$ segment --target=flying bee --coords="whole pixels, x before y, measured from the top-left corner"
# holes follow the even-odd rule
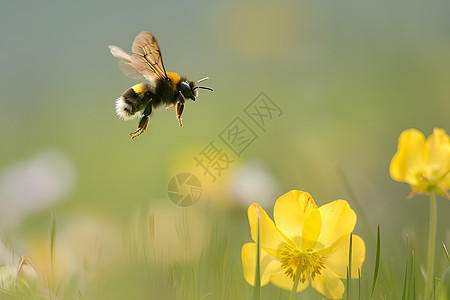
[[[132,49],[133,54],[130,55],[120,48],[116,46],[109,46],[112,55],[120,60],[119,67],[125,75],[135,79],[146,78],[148,82],[137,84],[126,90],[115,102],[115,110],[119,117],[125,120],[140,118],[137,130],[129,134],[133,139],[144,133],[148,125],[153,109],[166,104],[166,110],[175,106],[177,118],[180,126],[184,126],[181,118],[187,98],[196,101],[198,94],[198,88],[213,91],[212,88],[197,85],[208,78],[208,77],[196,81],[191,81],[186,78],[172,72],[166,72],[164,66],[160,49],[155,37],[151,33],[144,31],[137,35],[133,42]]]

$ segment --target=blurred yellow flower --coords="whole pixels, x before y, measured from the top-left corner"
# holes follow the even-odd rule
[[[257,241],[259,217],[261,287],[265,285],[270,281],[276,286],[288,290],[292,289],[296,273],[300,278],[297,292],[304,290],[309,284],[320,293],[331,299],[340,299],[344,292],[344,285],[340,278],[347,278],[347,270],[349,263],[349,251],[350,235],[356,224],[356,215],[345,200],[337,200],[318,208],[309,193],[298,191],[291,191],[277,199],[274,208],[274,223],[258,204],[252,204],[248,210],[248,215],[253,241]],[[254,285],[257,254],[257,243],[246,243],[242,249],[242,257],[244,276],[249,284]],[[352,242],[352,278],[356,278],[365,258],[365,243],[359,236],[353,235]]]
[[[447,191],[450,187],[450,140],[444,129],[435,128],[432,134],[426,140],[423,134],[419,131],[415,129],[410,129],[403,131],[399,138],[398,149],[391,162],[390,167],[390,172],[391,176],[394,180],[408,183],[412,189],[410,196],[420,192],[427,193],[434,189],[436,193],[450,197]]]

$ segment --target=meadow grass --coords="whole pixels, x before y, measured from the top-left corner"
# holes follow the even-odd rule
[[[249,237],[245,214],[241,211],[205,209],[210,214],[207,223],[209,232],[200,251],[196,252],[191,246],[193,231],[192,222],[197,217],[190,213],[190,208],[183,208],[176,232],[175,244],[183,249],[181,257],[171,257],[169,253],[172,247],[158,251],[158,242],[155,238],[155,232],[158,228],[154,214],[141,212],[136,225],[127,231],[121,244],[123,248],[121,254],[108,265],[97,261],[96,271],[85,269],[85,273],[95,273],[95,277],[81,272],[65,275],[69,279],[63,282],[55,270],[62,261],[58,260],[57,246],[58,228],[57,216],[52,215],[50,225],[49,251],[50,273],[37,273],[42,280],[41,287],[26,284],[32,280],[24,274],[15,275],[25,284],[18,284],[8,290],[3,286],[0,294],[3,299],[93,299],[288,299],[290,291],[283,291],[270,284],[261,288],[259,280],[254,288],[247,284],[243,278],[240,251],[242,245]],[[349,299],[396,299],[400,294],[402,299],[418,299],[425,279],[421,274],[418,266],[423,263],[417,262],[414,251],[406,238],[406,251],[403,255],[404,268],[403,277],[396,280],[402,284],[394,285],[386,279],[398,276],[398,272],[393,271],[401,265],[389,265],[385,270],[390,276],[379,274],[382,260],[388,260],[390,254],[381,252],[381,239],[382,235],[378,225],[375,236],[374,247],[367,249],[367,258],[362,270],[358,270],[358,279],[350,279],[350,270],[345,282],[346,288],[344,298]],[[326,299],[310,287],[304,291],[295,295],[291,299]],[[444,243],[442,249],[437,255],[444,256],[450,264]],[[433,292],[439,288],[440,279],[437,275],[433,285]],[[433,299],[440,299],[436,295],[432,293]],[[239,222],[228,222],[231,218]]]
[[[261,287],[259,278],[260,268],[258,262],[254,288],[246,283],[243,276],[240,250],[243,244],[249,240],[249,230],[245,211],[234,208],[218,208],[211,205],[201,204],[193,208],[170,208],[175,217],[170,221],[175,223],[175,231],[166,234],[172,235],[169,240],[162,243],[158,231],[164,230],[163,225],[157,220],[158,210],[151,211],[146,206],[140,207],[139,213],[122,224],[123,235],[113,246],[120,248],[120,254],[107,263],[103,263],[101,254],[111,250],[101,245],[88,254],[95,258],[94,264],[80,268],[75,272],[61,275],[60,265],[67,263],[60,258],[58,242],[65,229],[60,228],[57,214],[51,214],[49,225],[48,252],[49,271],[43,270],[48,269],[37,264],[36,275],[40,281],[39,286],[31,284],[34,273],[18,272],[15,258],[10,259],[12,270],[9,275],[5,272],[6,266],[2,267],[0,299],[186,299],[326,299],[309,286],[305,291],[290,296],[289,292],[277,288],[271,284]],[[382,252],[383,235],[379,224],[374,234],[367,225],[361,235],[368,246],[365,262],[356,279],[351,279],[351,251],[349,255],[350,262],[345,287],[345,299],[410,299],[420,299],[426,281],[420,267],[426,263],[417,259],[414,248],[406,235],[405,244],[406,249],[402,254],[403,260],[391,265],[390,253]],[[441,242],[436,253],[439,262],[443,261],[447,264],[436,269],[442,271],[450,266],[450,259],[445,243]],[[431,299],[444,299],[435,294],[441,290],[441,278],[438,273],[433,281]],[[201,214],[203,236],[201,240],[194,239],[199,235],[197,220]],[[364,218],[364,213],[360,213],[358,221],[364,224],[369,224]],[[15,284],[6,285],[8,275],[13,276]],[[199,249],[192,243],[201,243]],[[352,203],[359,202],[355,196]],[[404,272],[397,272],[402,267]]]

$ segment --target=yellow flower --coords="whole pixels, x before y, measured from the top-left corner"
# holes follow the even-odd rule
[[[298,191],[291,191],[277,199],[274,208],[274,223],[258,204],[252,204],[248,210],[248,215],[253,241],[257,241],[259,215],[260,254],[261,286],[271,282],[276,286],[290,291],[293,286],[295,275],[300,271],[300,279],[297,292],[304,290],[309,284],[319,292],[329,298],[336,299],[341,298],[344,291],[344,286],[340,278],[347,278],[350,235],[356,225],[356,215],[345,200],[337,200],[318,208],[309,193]],[[249,284],[254,285],[256,262],[257,243],[246,243],[242,249],[242,257],[244,276]],[[365,243],[359,236],[353,235],[352,244],[352,278],[356,278],[365,258]]]
[[[406,130],[399,136],[398,150],[391,161],[390,168],[390,172],[391,176],[394,180],[408,183],[412,189],[410,196],[420,192],[427,193],[434,189],[439,194],[444,195],[450,198],[447,191],[450,187],[450,140],[444,129],[435,128],[432,135],[429,136],[426,141],[424,135],[419,131],[415,129]]]

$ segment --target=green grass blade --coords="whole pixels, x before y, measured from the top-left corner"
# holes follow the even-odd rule
[[[193,295],[194,300],[195,299],[198,299],[198,295],[197,297],[198,292],[196,278],[199,276],[196,273],[194,265],[191,266],[192,278]]]
[[[352,233],[350,234],[349,251],[349,260],[347,272],[347,299],[350,299],[351,297],[351,281],[352,275],[351,271],[352,263]]]
[[[408,271],[408,262],[409,244],[409,240],[407,235],[406,240],[406,246],[407,248],[405,262],[405,267],[403,284],[402,293],[402,300],[406,300],[407,290]]]
[[[377,279],[378,275],[379,268],[380,264],[380,226],[378,223],[377,230],[377,236],[376,253],[376,257],[374,271],[373,279],[372,284],[371,294],[370,299],[374,296],[373,295]]]
[[[260,213],[258,207],[257,209],[258,218],[257,229],[257,257],[255,275],[254,285],[253,292],[253,300],[260,300],[261,298],[261,288],[260,267]]]
[[[353,207],[354,203],[357,212],[358,218],[358,222],[360,222],[366,232],[366,248],[373,248],[374,244],[375,237],[368,220],[364,213],[363,207],[358,199],[344,173],[342,169],[338,167],[338,171],[341,176],[344,186],[349,194],[350,199]],[[393,276],[393,272],[390,272],[388,265],[384,257],[380,257],[378,264],[379,271],[377,271],[377,277],[380,272],[384,279],[385,279],[393,285],[391,286],[397,286],[397,277]],[[395,299],[399,299],[398,289],[391,289],[391,296]],[[372,289],[372,295],[374,290]]]
[[[346,300],[349,300],[350,296],[349,293],[350,295],[349,288],[350,284],[349,275],[349,269],[347,266],[347,277],[346,279],[347,285]]]
[[[433,279],[433,287],[431,292],[431,296],[433,300],[434,300],[436,299],[435,295],[436,297],[436,276],[434,276]]]
[[[412,251],[411,255],[409,273],[408,278],[407,295],[408,295],[407,299],[411,299],[415,300],[415,299],[410,297],[411,295],[412,277],[413,277],[414,269],[414,251]]]
[[[406,300],[406,291],[407,281],[408,265],[408,258],[406,258],[405,265],[404,278],[403,282],[402,295],[402,300]]]
[[[416,292],[415,277],[415,272],[411,273],[413,274],[412,285],[412,299],[417,299],[416,296]]]
[[[439,300],[450,299],[450,267],[447,267],[441,278],[440,287],[438,290],[439,292],[437,295]]]
[[[361,269],[358,268],[358,299],[361,300]]]
[[[207,293],[200,298],[200,300],[203,300],[208,299],[206,298],[210,296],[214,294],[211,292],[209,292]]]
[[[446,247],[443,241],[442,244],[444,250],[449,263],[450,265],[450,257]]]

